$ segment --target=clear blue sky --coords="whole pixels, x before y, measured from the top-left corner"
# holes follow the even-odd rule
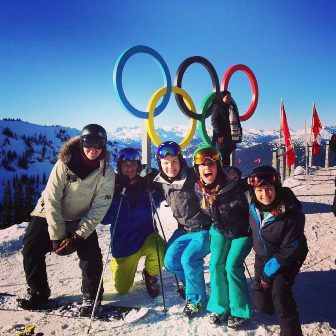
[[[336,0],[239,1],[161,0],[103,0],[99,1],[85,0],[30,1],[2,0],[0,8],[0,117],[20,118],[38,124],[58,124],[80,128],[90,122],[102,123],[111,132],[118,126],[140,124],[143,122],[122,109],[114,94],[112,82],[113,67],[119,55],[128,48],[140,44],[152,47],[162,55],[166,62],[173,78],[180,63],[187,57],[200,55],[211,61],[221,79],[227,68],[234,64],[241,63],[248,65],[254,72],[258,81],[260,95],[257,110],[251,119],[243,123],[244,128],[278,129],[280,98],[284,100],[289,126],[294,129],[303,128],[305,119],[310,123],[312,104],[315,100],[323,125],[336,125]],[[126,94],[132,103],[140,109],[145,109],[150,97],[163,83],[158,66],[149,55],[139,54],[131,58],[125,67],[124,80]],[[205,69],[199,65],[193,65],[187,70],[182,86],[192,97],[198,109],[205,97],[211,90],[211,81]],[[229,88],[238,105],[241,114],[247,109],[251,96],[250,85],[243,73],[236,73],[232,78]],[[172,98],[167,108],[155,121],[156,125],[172,125],[187,124],[187,119],[180,111]]]

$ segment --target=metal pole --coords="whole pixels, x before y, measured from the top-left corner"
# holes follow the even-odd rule
[[[108,262],[108,258],[112,249],[112,246],[114,238],[117,221],[118,220],[119,214],[121,207],[123,198],[125,195],[126,188],[124,187],[121,193],[120,192],[121,197],[115,221],[113,231],[111,237],[111,243],[109,244],[109,248],[104,265],[99,284],[97,292],[94,303],[93,309],[91,314],[90,321],[87,331],[87,334],[89,334],[94,316],[95,314],[95,310],[100,292],[106,267]]]
[[[153,228],[155,233],[156,247],[158,260],[159,268],[159,273],[161,285],[161,290],[163,302],[164,311],[165,315],[167,311],[166,307],[164,291],[162,274],[161,267],[160,257],[158,243],[158,229],[155,220],[154,215],[155,217],[155,209],[156,209],[154,201],[150,190],[148,190],[150,200],[152,211],[152,218]]]
[[[145,120],[142,125],[142,164],[146,164],[150,166],[151,164],[151,142],[146,129]]]

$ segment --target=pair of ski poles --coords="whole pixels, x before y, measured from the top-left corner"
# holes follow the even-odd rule
[[[165,315],[167,311],[164,293],[162,272],[161,267],[162,267],[160,259],[160,254],[158,240],[158,230],[155,219],[155,215],[157,216],[160,226],[165,242],[167,242],[159,215],[156,208],[156,205],[150,190],[148,190],[148,193],[150,201],[152,213],[152,222],[155,235],[156,248],[159,266],[159,271],[163,304]],[[122,204],[123,198],[125,195],[126,188],[124,187],[121,193],[120,192],[121,197],[111,237],[111,242],[109,245],[109,249],[105,261],[103,268],[102,273],[96,295],[93,308],[90,319],[90,322],[87,330],[87,334],[89,334],[91,328],[95,313],[95,311],[100,293],[107,264],[108,264],[109,256],[111,252],[115,234],[116,226],[119,216],[120,211]],[[179,289],[178,278],[175,276],[176,282]]]

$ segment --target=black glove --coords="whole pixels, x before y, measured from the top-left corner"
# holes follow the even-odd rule
[[[62,240],[59,245],[56,249],[54,249],[57,255],[64,256],[74,253],[80,246],[84,240],[84,238],[83,238],[76,233],[73,234],[73,235]],[[53,243],[53,248],[54,246],[54,241]]]
[[[57,252],[55,251],[59,248],[62,241],[63,240],[55,240],[53,241],[52,242],[52,247],[55,252]]]

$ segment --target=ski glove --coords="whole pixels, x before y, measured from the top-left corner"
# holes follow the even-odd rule
[[[276,258],[274,257],[273,257],[265,263],[264,268],[264,273],[267,277],[271,277],[279,270],[280,266],[280,265]]]
[[[55,249],[56,254],[61,256],[65,256],[73,253],[77,250],[84,240],[84,238],[83,238],[76,233],[73,234],[73,235],[62,240],[58,248]]]

